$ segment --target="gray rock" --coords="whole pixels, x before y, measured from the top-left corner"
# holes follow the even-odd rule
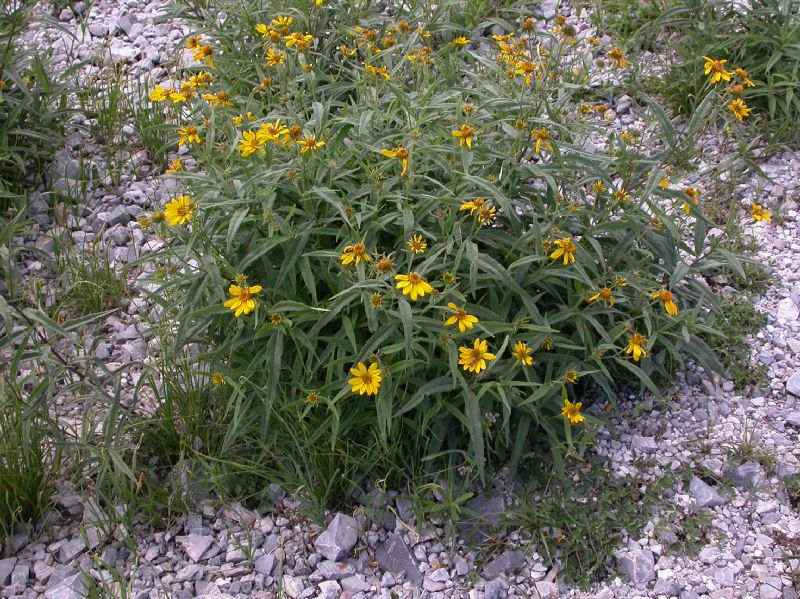
[[[677,582],[673,580],[663,579],[658,579],[655,584],[653,591],[654,595],[665,595],[669,597],[677,597],[680,592],[680,588]]]
[[[358,539],[359,528],[355,519],[342,513],[337,513],[325,531],[317,537],[314,543],[316,550],[328,559],[332,561],[339,561],[348,556],[355,546]]]
[[[699,599],[699,594],[693,591],[687,590],[680,593],[680,599]]]
[[[634,449],[640,453],[653,454],[658,451],[659,447],[654,438],[652,437],[647,437],[639,435],[633,435],[631,443],[633,449]]]
[[[558,0],[543,0],[540,4],[540,10],[542,15],[545,19],[549,20],[553,19],[556,15],[556,11],[558,4]]]
[[[800,427],[800,412],[794,412],[787,415],[786,423],[792,426],[796,427]]]
[[[484,589],[484,599],[499,599],[501,594],[504,590],[504,586],[502,580],[493,580],[486,583]]]
[[[317,599],[337,599],[341,590],[340,585],[335,581],[330,580],[321,582],[318,585],[320,592]]]
[[[204,535],[190,534],[191,535],[175,537],[176,539],[187,555],[192,561],[196,562],[200,560],[203,555],[211,546],[213,542],[213,537]]]
[[[83,541],[78,539],[72,539],[63,543],[59,551],[59,561],[64,564],[71,562],[83,552],[85,548],[85,545]]]
[[[270,553],[271,554],[263,555],[256,559],[254,564],[254,568],[256,572],[269,576],[272,572],[276,564],[277,560],[274,554]]]
[[[419,585],[424,580],[420,572],[416,560],[407,546],[399,532],[395,532],[384,542],[378,545],[375,552],[376,561],[382,570],[394,573],[404,572],[407,579]]]
[[[471,569],[471,567],[467,561],[467,560],[462,557],[457,557],[455,561],[455,571],[458,576],[463,576],[467,574]]]
[[[507,551],[495,558],[485,566],[483,573],[489,578],[493,579],[502,575],[506,575],[518,572],[527,565],[527,559],[523,554],[517,551]]]
[[[626,114],[629,112],[631,104],[631,98],[627,95],[623,95],[618,98],[616,102],[615,109],[616,114]]]
[[[107,35],[109,31],[107,26],[104,22],[96,21],[88,25],[88,29],[91,35],[95,37],[103,37]]]
[[[86,583],[85,575],[78,573],[66,578],[46,591],[44,594],[45,599],[84,599],[88,596],[88,591]]]
[[[115,24],[117,28],[122,30],[129,35],[134,25],[139,24],[139,22],[136,16],[131,14],[121,16],[117,19]]]
[[[340,580],[352,576],[356,573],[356,568],[352,563],[344,561],[337,562],[328,560],[324,560],[318,564],[317,571],[324,580]]]
[[[286,594],[293,599],[298,599],[305,589],[306,587],[302,577],[298,576],[284,576],[283,581],[283,589]]]
[[[700,507],[715,507],[724,505],[725,501],[717,491],[698,477],[693,477],[690,483],[689,489]]]
[[[778,303],[777,312],[777,318],[789,321],[796,321],[800,315],[800,311],[796,303],[790,298],[784,298]]]
[[[544,581],[535,582],[535,586],[539,599],[559,599],[560,594],[558,585],[552,582]]]
[[[760,585],[759,590],[759,595],[760,599],[782,599],[782,591],[778,588],[777,588],[765,583]]]
[[[0,560],[0,587],[5,586],[8,582],[13,571],[16,566],[17,561],[17,557],[13,557]]]
[[[640,584],[648,582],[656,578],[655,567],[655,563],[653,553],[648,549],[635,549],[625,553],[618,553],[617,557],[620,569],[628,578],[633,584]]]
[[[734,585],[735,579],[733,568],[726,566],[727,567],[717,568],[714,572],[714,579],[717,584],[722,587],[731,587]]]
[[[800,397],[800,371],[796,371],[796,372],[792,374],[786,382],[786,391],[791,394],[797,397]]]
[[[140,48],[126,44],[116,38],[112,43],[109,49],[111,59],[118,62],[133,62],[140,56],[141,52]]]
[[[341,587],[343,590],[351,593],[368,592],[373,587],[360,575],[357,575],[344,578],[340,581]]]
[[[761,484],[765,479],[765,473],[761,465],[754,461],[750,461],[734,467],[728,467],[725,471],[725,476],[730,480],[732,485],[740,490],[750,490]]]
[[[26,585],[30,576],[30,569],[29,562],[25,561],[19,561],[11,574],[11,586],[18,586],[24,588]]]
[[[485,541],[488,537],[492,536],[500,522],[501,517],[505,514],[505,502],[501,494],[490,496],[479,494],[465,504],[465,517],[461,525],[461,533],[464,539],[470,543],[475,544]]]
[[[174,583],[180,583],[188,581],[192,581],[198,573],[201,573],[203,569],[202,566],[195,564],[188,564],[182,568],[177,571],[175,575]]]

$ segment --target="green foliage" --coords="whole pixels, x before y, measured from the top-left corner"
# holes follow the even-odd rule
[[[34,2],[25,0],[4,3],[0,11],[0,86],[0,207],[6,207],[17,199],[26,178],[41,176],[49,164],[63,129],[63,124],[69,114],[66,86],[63,79],[49,74],[46,60],[37,53],[31,53],[18,43],[19,36],[31,18]]]
[[[721,0],[683,0],[683,5],[667,13],[655,23],[656,27],[678,30],[680,37],[672,46],[677,52],[665,75],[653,79],[652,83],[679,114],[690,115],[697,109],[704,95],[707,78],[703,71],[703,56],[727,60],[729,65],[746,69],[756,87],[745,89],[744,99],[753,110],[754,121],[767,125],[759,128],[772,140],[789,141],[796,139],[800,117],[800,3],[795,0],[759,0],[749,3],[732,3]]]
[[[573,428],[560,416],[565,400],[590,402],[592,396],[614,397],[616,384],[634,382],[658,395],[660,381],[687,356],[710,369],[723,369],[699,334],[707,332],[707,314],[718,307],[716,296],[703,282],[703,272],[723,266],[741,268],[735,256],[705,246],[706,219],[698,212],[683,216],[684,192],[660,188],[659,181],[710,120],[720,119],[718,96],[711,94],[680,131],[652,98],[638,98],[648,109],[645,133],[622,141],[602,120],[581,110],[592,64],[609,50],[546,33],[539,39],[551,49],[538,57],[530,85],[506,74],[508,58],[452,44],[456,36],[476,37],[480,32],[461,29],[460,3],[408,6],[392,21],[429,24],[391,29],[373,6],[349,10],[230,3],[199,21],[215,64],[210,87],[189,88],[175,127],[196,126],[202,142],[188,144],[200,168],[174,175],[191,213],[190,226],[154,226],[170,243],[155,259],[161,272],[153,298],[174,330],[172,354],[180,355],[187,344],[207,348],[175,396],[195,397],[199,377],[220,371],[225,385],[196,402],[216,424],[224,424],[223,442],[192,432],[208,458],[227,465],[254,451],[249,467],[268,456],[284,477],[295,477],[323,503],[349,501],[351,489],[370,481],[404,482],[445,465],[462,464],[483,479],[487,462],[516,464],[531,456],[582,451],[596,422]],[[509,33],[515,69],[535,43],[519,36],[522,7],[501,9],[479,29],[494,23]],[[253,313],[238,318],[223,306],[231,280],[262,286]],[[359,363],[376,364],[384,377],[377,395],[357,396],[348,387],[349,371]],[[309,33],[309,50],[288,47],[279,33],[257,34],[256,27],[285,13],[295,19],[284,35]],[[496,357],[479,376],[459,366],[460,347],[469,348],[480,339]],[[395,277],[418,272],[432,287],[419,299],[400,293]],[[444,322],[454,314],[451,302],[479,318],[479,323],[464,332]],[[625,350],[636,331],[646,336],[647,358],[632,360]],[[344,248],[362,242],[371,260],[341,264]],[[652,294],[669,288],[681,309],[673,318]],[[511,354],[518,342],[533,349],[534,366],[523,365]],[[465,125],[476,128],[471,149],[450,133]],[[289,129],[270,140],[262,127],[279,119]],[[269,68],[263,61],[265,47],[284,54],[283,62]],[[407,175],[401,159],[380,153],[400,146],[410,154]],[[598,135],[606,140],[607,151],[586,152],[586,142]],[[575,246],[573,264],[553,252],[570,240]],[[256,135],[255,153],[243,157],[244,132]],[[407,242],[421,234],[428,248],[412,253]],[[613,306],[594,297],[604,286],[612,290]],[[548,133],[538,148],[531,132],[543,129]],[[207,67],[200,63],[183,73],[187,79]],[[170,100],[161,104],[166,119],[174,112]],[[308,138],[325,144],[300,151]],[[174,403],[160,417],[175,419]]]
[[[100,313],[106,310],[118,308],[126,290],[125,278],[119,274],[111,264],[105,249],[102,245],[90,247],[67,247],[59,249],[56,267],[58,271],[59,291],[54,311],[61,319]]]
[[[800,475],[795,474],[784,479],[784,484],[788,498],[792,506],[796,509],[800,509]]]
[[[658,41],[653,28],[653,24],[666,13],[678,6],[680,0],[591,0],[588,5],[592,10],[592,22],[599,31],[619,38],[625,41],[626,45],[646,50],[654,50]]]

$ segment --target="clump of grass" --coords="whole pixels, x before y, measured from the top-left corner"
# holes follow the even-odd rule
[[[57,260],[57,267],[59,271],[60,290],[55,310],[61,319],[71,316],[94,314],[119,307],[122,299],[126,293],[126,283],[123,277],[111,263],[102,245],[80,248],[73,248],[72,251],[61,253]]]
[[[800,509],[800,474],[795,474],[784,479],[783,481],[787,496],[793,508]]]

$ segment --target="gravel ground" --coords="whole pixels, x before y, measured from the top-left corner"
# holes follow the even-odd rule
[[[124,596],[114,576],[122,576],[134,597],[275,597],[340,599],[407,598],[596,597],[642,597],[795,599],[790,568],[800,569],[800,514],[790,506],[782,480],[800,470],[800,290],[798,222],[800,151],[785,151],[761,165],[771,181],[754,176],[735,190],[744,215],[753,200],[766,205],[778,217],[773,224],[745,224],[745,234],[760,241],[759,262],[768,266],[776,282],[756,304],[768,317],[768,325],[752,339],[752,363],[766,365],[768,386],[738,395],[733,386],[695,368],[682,372],[664,404],[647,400],[641,413],[638,398],[622,398],[617,414],[598,435],[595,453],[606,458],[614,475],[648,481],[683,468],[704,474],[674,488],[662,501],[674,511],[708,523],[702,546],[688,557],[669,550],[678,538],[656,515],[639,538],[624,538],[617,556],[619,574],[588,592],[569,588],[522,537],[511,533],[502,550],[486,562],[465,547],[451,552],[443,523],[423,523],[418,532],[409,503],[396,494],[371,495],[369,514],[331,514],[324,529],[304,519],[293,499],[273,488],[274,514],[265,515],[209,500],[199,502],[197,513],[179,518],[168,529],[108,527],[91,501],[64,482],[57,494],[57,507],[34,538],[17,537],[0,562],[1,596],[71,599],[90,595],[84,572],[113,589],[108,596]],[[31,206],[36,224],[34,236],[17,241],[51,252],[55,236],[70,236],[77,246],[100,246],[117,266],[159,249],[161,241],[146,239],[134,220],[169,191],[143,152],[128,157],[118,192],[102,168],[101,152],[76,125],[58,156],[52,184],[69,187],[79,175],[79,159],[95,166],[96,178],[81,214],[56,227],[50,220],[51,208],[45,196],[34,197]],[[81,29],[72,12],[83,13],[86,5],[77,2],[59,14],[60,25],[76,35],[38,25],[26,34],[26,45],[51,48],[57,69],[97,56],[99,65],[126,64],[131,73],[148,73],[154,81],[167,75],[160,65],[169,61],[189,30],[179,22],[160,22],[165,3],[129,1],[94,3]],[[86,341],[111,370],[159,351],[156,341],[146,333],[154,310],[144,299],[147,273],[133,272],[123,311],[105,320],[103,333],[87,334]],[[486,493],[472,500],[470,507],[491,522],[507,509],[508,495]],[[631,100],[624,95],[615,102],[615,128],[642,126],[629,112]],[[728,457],[746,440],[766,461],[731,462]],[[81,406],[62,405],[60,415],[66,426],[80,428]],[[23,275],[47,274],[41,261],[22,264]],[[129,401],[138,376],[135,367],[125,377]],[[474,526],[462,529],[462,537],[475,540],[483,528]],[[553,2],[544,2],[544,11],[552,18]],[[83,76],[93,76],[99,67],[85,67]],[[134,139],[130,123],[122,131]]]

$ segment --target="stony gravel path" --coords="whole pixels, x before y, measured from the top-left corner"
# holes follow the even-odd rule
[[[596,453],[607,458],[616,474],[653,480],[681,468],[704,473],[662,500],[687,518],[707,517],[708,528],[703,547],[691,558],[669,551],[677,534],[654,519],[640,538],[625,539],[617,556],[621,573],[588,593],[566,587],[538,554],[515,534],[507,540],[506,550],[485,564],[471,551],[450,552],[443,527],[425,522],[418,534],[408,502],[391,494],[373,498],[379,517],[364,531],[364,514],[337,515],[324,531],[301,517],[293,500],[274,489],[275,515],[257,514],[235,505],[221,508],[213,501],[200,502],[197,513],[176,521],[167,529],[136,529],[130,537],[122,527],[106,527],[95,506],[65,483],[59,490],[56,507],[70,518],[53,516],[33,539],[16,538],[17,552],[0,562],[2,597],[79,598],[89,593],[84,573],[114,589],[115,575],[121,575],[133,597],[275,597],[340,599],[401,598],[597,597],[642,597],[795,599],[790,568],[800,569],[800,516],[790,505],[781,480],[800,471],[800,234],[798,228],[800,151],[788,151],[772,157],[762,166],[772,182],[754,177],[736,189],[743,216],[754,199],[780,216],[773,224],[746,225],[746,233],[760,241],[759,261],[769,266],[777,282],[756,305],[769,316],[768,325],[752,339],[754,362],[767,365],[769,388],[744,396],[700,370],[688,370],[680,376],[666,405],[652,404],[636,417],[636,400],[623,401],[619,413],[599,435]],[[133,220],[166,192],[144,153],[135,153],[126,164],[119,193],[103,175],[101,152],[77,126],[58,155],[55,185],[70,186],[78,175],[79,159],[97,164],[99,175],[80,215],[55,228],[49,219],[50,205],[43,195],[31,201],[38,234],[24,242],[46,250],[56,235],[69,235],[77,245],[100,244],[115,264],[123,264],[159,247],[160,241],[147,241]],[[60,14],[61,25],[74,33],[74,37],[54,28],[36,27],[27,34],[27,45],[52,48],[57,68],[98,55],[100,65],[125,64],[132,73],[147,73],[157,81],[188,30],[178,22],[159,22],[165,3],[103,0],[93,5],[81,28],[73,17],[87,8],[80,1]],[[157,343],[146,334],[151,309],[140,295],[148,289],[135,272],[123,311],[105,320],[107,334],[95,351],[112,369],[158,351]],[[728,457],[745,440],[772,461],[770,473],[756,460],[733,466]],[[506,509],[504,496],[487,494],[473,500],[471,507],[491,520]],[[630,99],[622,96],[616,105],[620,126],[631,126]],[[62,416],[67,426],[80,426],[81,407],[65,405]],[[23,264],[24,274],[40,273],[42,263]],[[129,399],[137,376],[135,369],[127,377]],[[133,136],[130,125],[122,133]]]

